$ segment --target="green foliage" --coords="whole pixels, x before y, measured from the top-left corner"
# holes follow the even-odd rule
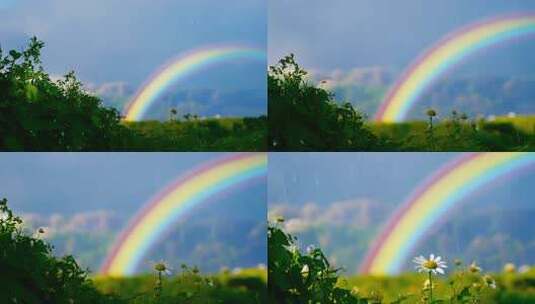
[[[147,275],[128,278],[115,278],[103,277],[95,279],[95,284],[100,291],[106,294],[117,294],[131,303],[172,303],[205,304],[217,303],[244,304],[267,303],[267,291],[265,270],[253,269],[243,271],[237,274],[226,272],[209,276],[201,275],[197,268],[182,265],[180,273],[170,277],[164,277],[161,284],[161,294],[159,301],[155,299],[154,290],[158,277]]]
[[[464,115],[459,115],[453,110],[451,117],[439,123],[434,122],[431,130],[429,122],[417,121],[385,124],[381,123],[370,123],[371,130],[386,143],[386,150],[395,151],[531,151],[535,150],[535,129],[528,133],[528,129],[535,121],[535,116],[530,119],[525,117],[519,118],[519,125],[516,119],[490,121],[478,120],[480,121],[470,120]]]
[[[210,119],[202,120],[189,118],[185,121],[173,120],[166,122],[153,121],[133,122],[126,123],[126,126],[136,134],[134,138],[127,148],[128,150],[145,151],[267,151],[267,118],[263,116],[256,118],[232,118]]]
[[[92,281],[87,278],[87,273],[80,268],[72,256],[67,256],[58,259],[53,256],[51,246],[37,236],[26,235],[22,228],[22,220],[13,214],[7,205],[7,199],[2,199],[0,204],[0,303],[121,303],[114,298],[101,295],[93,286]]]
[[[67,151],[96,150],[109,150],[117,146],[122,146],[130,133],[124,127],[119,124],[120,116],[116,110],[104,108],[99,99],[86,93],[82,88],[81,84],[75,77],[73,72],[67,74],[62,80],[55,82],[42,69],[40,59],[40,52],[45,44],[33,37],[27,49],[20,52],[12,50],[4,57],[0,49],[0,150]]]
[[[269,141],[270,149],[277,151],[297,151],[310,150],[317,151],[340,150],[366,150],[378,148],[379,144],[377,139],[364,125],[364,120],[361,114],[355,110],[350,103],[338,104],[331,93],[323,89],[310,85],[305,79],[307,72],[296,63],[293,53],[280,60],[278,64],[270,67],[268,75],[268,93]]]
[[[303,253],[297,248],[296,239],[292,236],[286,233],[276,224],[270,224],[268,228],[268,269],[269,303],[338,303],[342,304],[347,303],[368,303],[366,299],[361,299],[354,295],[348,290],[337,286],[339,269],[333,269],[324,255],[319,248],[311,248],[307,253]]]

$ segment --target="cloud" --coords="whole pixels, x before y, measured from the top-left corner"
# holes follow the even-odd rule
[[[337,226],[339,227],[348,226],[356,228],[364,228],[376,225],[385,220],[389,213],[388,206],[368,199],[355,199],[335,202],[322,206],[312,202],[307,203],[299,207],[291,206],[287,204],[274,204],[270,207],[269,216],[270,220],[274,220],[278,216],[285,218],[284,227],[289,233],[296,234],[305,232],[310,229],[322,225]]]
[[[114,231],[120,226],[121,221],[113,212],[105,210],[98,210],[94,211],[79,212],[69,216],[64,214],[55,213],[50,215],[42,215],[34,213],[21,214],[26,228],[34,231],[40,228],[44,228],[46,238],[52,238],[58,234],[67,234],[79,232],[92,234],[97,233],[102,233]]]

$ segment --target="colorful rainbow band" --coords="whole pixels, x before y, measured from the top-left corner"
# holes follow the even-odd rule
[[[522,153],[492,153],[466,154],[448,164],[430,178],[409,197],[402,206],[387,222],[383,229],[370,248],[361,266],[361,272],[380,275],[399,273],[417,244],[433,226],[449,211],[477,190],[502,177],[506,176],[519,170],[535,164],[535,153]]]
[[[375,116],[375,120],[379,122],[398,122],[405,119],[410,109],[436,80],[467,57],[481,50],[513,39],[535,34],[535,13],[523,13],[504,16],[476,23],[448,35],[434,46],[425,52],[406,70],[387,94]]]
[[[143,257],[157,242],[162,235],[172,227],[174,223],[191,209],[208,201],[236,187],[256,179],[265,177],[267,170],[267,155],[263,153],[245,153],[226,158],[202,167],[181,178],[170,187],[159,194],[146,204],[118,237],[101,268],[101,274],[113,276],[124,276],[134,274]]]
[[[177,81],[205,67],[214,65],[218,63],[240,59],[249,59],[262,61],[266,61],[266,54],[264,50],[241,46],[218,46],[196,50],[182,55],[166,64],[150,77],[148,81],[140,88],[133,98],[128,104],[123,112],[126,121],[137,121],[142,119],[152,104],[173,84]]]

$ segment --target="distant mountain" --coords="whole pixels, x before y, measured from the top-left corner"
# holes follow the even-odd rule
[[[503,115],[511,112],[519,114],[535,114],[535,77],[514,77],[482,76],[460,77],[453,74],[441,79],[430,88],[411,111],[409,118],[422,119],[425,109],[432,107],[438,110],[440,116],[447,116],[453,110],[466,113],[473,117],[480,115]],[[337,100],[350,102],[370,117],[374,115],[387,92],[394,83],[399,72],[378,67],[360,68],[347,71],[336,70],[331,72],[311,72],[311,79],[320,86],[330,90],[335,94]]]
[[[484,210],[475,211],[471,209],[456,210],[435,227],[415,249],[414,255],[434,253],[444,256],[450,261],[456,258],[469,262],[475,259],[488,271],[496,271],[501,269],[506,262],[513,262],[518,265],[527,264],[535,264],[535,257],[532,253],[535,249],[535,228],[532,224],[532,220],[535,215],[535,210],[527,209],[510,210],[499,208],[488,208]],[[312,203],[306,204],[299,208],[284,204],[273,204],[270,208],[270,216],[283,216],[285,229],[298,237],[299,244],[304,248],[311,244],[320,246],[335,265],[346,269],[347,273],[356,273],[361,262],[369,246],[396,206],[391,204],[366,200],[352,200],[340,202],[334,202],[325,207]],[[412,269],[411,261],[407,261],[405,269]]]
[[[151,119],[167,120],[169,116],[169,109],[176,108],[180,115],[188,114],[195,114],[201,117],[204,116],[209,117],[217,115],[224,116],[257,116],[265,114],[267,111],[266,92],[262,90],[232,90],[222,91],[211,89],[183,89],[179,87],[175,87],[164,93],[157,102],[152,105],[147,117]],[[124,82],[111,82],[113,83],[95,84],[87,84],[86,89],[102,99],[105,105],[116,108],[121,112],[135,94],[137,89]]]
[[[266,264],[267,255],[266,238],[266,223],[246,219],[229,222],[229,218],[212,217],[193,218],[177,223],[173,229],[167,233],[144,259],[140,267],[140,271],[151,271],[150,261],[165,260],[176,269],[183,263],[190,265],[195,265],[205,272],[214,272],[224,268],[255,267],[261,264]],[[115,239],[128,220],[105,211],[81,213],[69,216],[55,214],[47,216],[28,214],[23,215],[26,229],[32,232],[41,227],[45,230],[44,238],[54,246],[54,253],[59,256],[73,254],[83,267],[87,267],[93,272],[97,272]]]

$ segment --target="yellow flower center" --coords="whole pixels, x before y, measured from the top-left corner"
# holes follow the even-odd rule
[[[162,272],[166,270],[167,269],[165,265],[166,264],[161,263],[157,263],[156,265],[155,263],[154,269],[157,271]]]
[[[431,260],[427,260],[423,265],[424,267],[428,269],[432,269],[433,270],[438,268],[438,265],[435,261]]]

